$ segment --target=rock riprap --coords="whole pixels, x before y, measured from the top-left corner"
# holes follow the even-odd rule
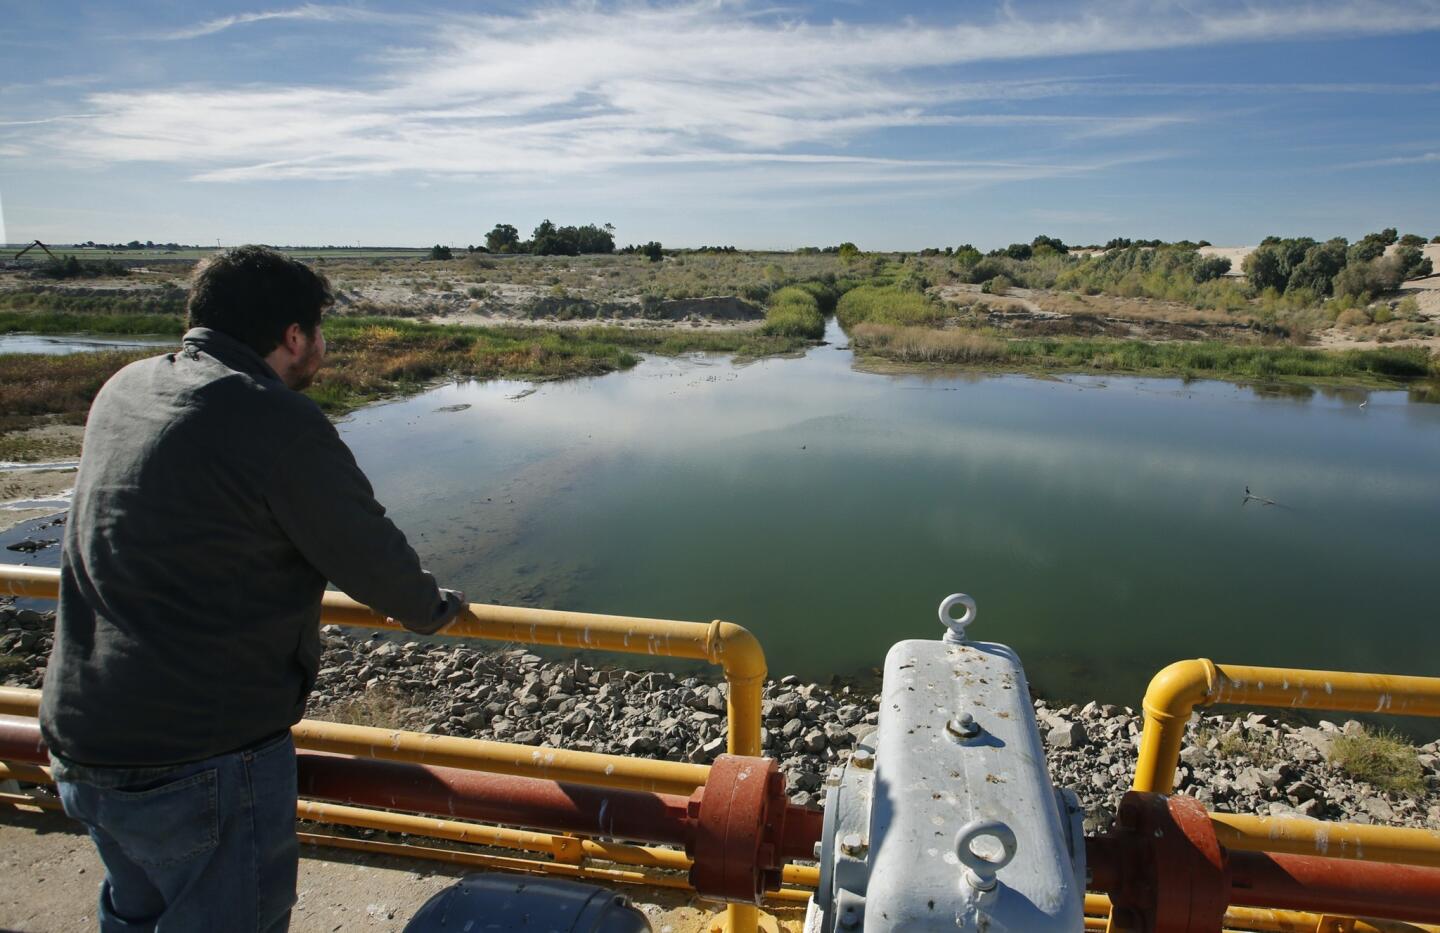
[[[725,750],[727,685],[706,677],[661,671],[644,672],[593,666],[581,658],[549,661],[525,649],[398,640],[330,625],[321,630],[325,649],[308,715],[379,726],[398,726],[423,732],[707,764]],[[1424,790],[1406,794],[1379,789],[1328,763],[1335,739],[1362,730],[1359,722],[1285,722],[1262,712],[1191,716],[1175,785],[1213,810],[1440,829],[1440,740],[1418,747]],[[765,683],[762,738],[765,754],[780,760],[796,802],[817,805],[823,800],[825,775],[848,759],[856,743],[876,727],[878,697],[851,685],[827,686],[806,682],[792,675]],[[1103,704],[1061,705],[1038,698],[1034,707],[1052,781],[1077,792],[1085,808],[1087,832],[1107,830],[1131,781],[1143,720],[1133,709]],[[38,688],[52,641],[53,613],[0,606],[0,682]]]

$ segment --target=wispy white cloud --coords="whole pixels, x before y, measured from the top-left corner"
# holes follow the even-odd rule
[[[1110,115],[967,112],[980,103],[1094,94],[1126,83],[1067,80],[954,81],[956,67],[994,60],[1043,59],[1212,44],[1348,36],[1440,28],[1440,5],[1432,0],[1323,0],[1257,6],[1228,4],[1195,10],[1183,4],[1097,3],[1054,17],[1026,17],[1007,4],[994,20],[935,27],[908,21],[877,25],[814,24],[733,3],[605,6],[589,3],[539,8],[517,15],[447,16],[414,35],[349,87],[197,86],[90,94],[84,129],[58,124],[45,138],[70,157],[106,162],[147,161],[184,165],[193,179],[221,182],[282,178],[332,179],[414,174],[556,178],[648,165],[688,172],[701,166],[762,167],[765,177],[963,184],[1039,178],[1102,170],[1114,160],[1096,156],[1009,164],[868,158],[848,150],[886,131],[973,128],[976,140],[1001,129],[1056,128],[1059,139],[1082,142],[1152,133],[1198,118],[1188,111]],[[315,5],[222,17],[168,35],[193,39],[259,21],[356,19],[381,15],[356,8]],[[1169,85],[1134,86],[1159,95]]]
[[[0,121],[0,127],[11,127],[34,126],[88,119],[102,115],[97,114],[65,114],[27,120]]]
[[[350,7],[305,4],[296,8],[229,15],[202,22],[194,25],[156,34],[152,38],[168,40],[179,40],[192,39],[215,34],[235,27],[276,20],[328,22],[352,21],[377,18],[381,15],[364,10]]]
[[[1349,169],[1430,164],[1440,163],[1440,150],[1413,155],[1392,157],[1348,163],[1337,167],[1343,169]]]

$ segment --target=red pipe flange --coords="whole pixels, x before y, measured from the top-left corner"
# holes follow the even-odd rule
[[[813,847],[820,837],[824,814],[791,804],[787,798],[785,780],[775,759],[720,755],[714,762],[705,786],[696,790],[690,799],[691,834],[686,843],[686,852],[694,861],[689,878],[696,891],[734,901],[758,903],[764,891],[780,888],[782,868],[788,859],[813,857]]]

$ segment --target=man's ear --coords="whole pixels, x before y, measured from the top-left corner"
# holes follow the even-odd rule
[[[305,345],[306,336],[299,323],[293,323],[285,330],[283,343],[290,352],[297,355],[301,354]]]

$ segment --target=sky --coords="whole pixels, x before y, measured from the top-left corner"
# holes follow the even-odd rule
[[[1354,237],[1385,226],[1434,237],[1440,224],[1440,0],[1313,0],[1128,2],[723,2],[389,3],[139,2],[10,4],[0,25],[0,241],[413,245],[479,243],[496,223],[614,224],[617,241],[778,249],[852,241],[869,250],[908,250],[969,242],[986,249],[1043,233],[1081,244],[1122,236],[1249,244],[1268,234]]]

